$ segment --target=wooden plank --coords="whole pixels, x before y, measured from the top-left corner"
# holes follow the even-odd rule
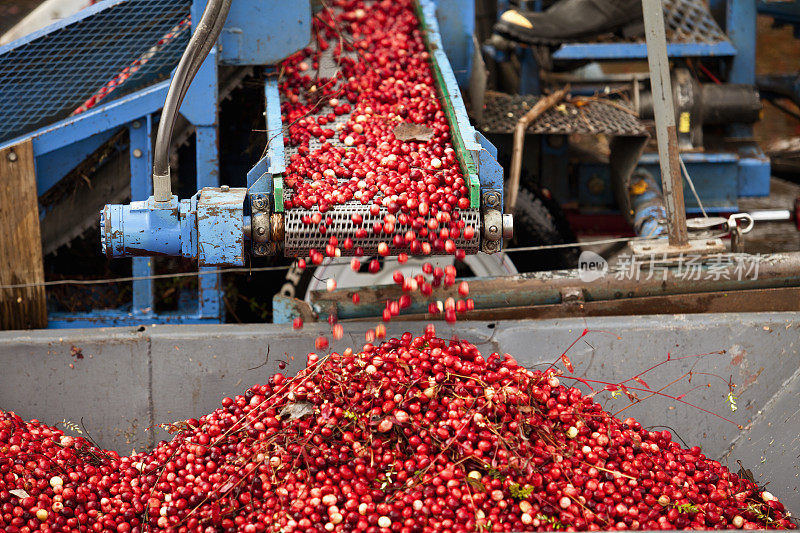
[[[44,282],[44,276],[34,159],[31,140],[0,151],[0,285],[14,285]],[[0,289],[0,329],[26,329],[47,327],[47,318],[44,286],[9,289]]]

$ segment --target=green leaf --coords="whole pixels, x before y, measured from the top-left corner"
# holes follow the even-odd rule
[[[548,516],[540,513],[534,517],[539,520],[547,523],[551,525],[555,529],[559,530],[564,528],[564,525],[555,517]]]
[[[727,395],[726,400],[728,401],[730,408],[732,412],[736,412],[737,410],[737,406],[736,401],[738,398],[736,395],[735,397],[731,391]]]
[[[528,498],[534,491],[534,487],[530,485],[521,486],[516,483],[511,483],[509,489],[510,487],[510,492],[513,498],[520,500]]]
[[[685,514],[696,513],[701,510],[693,504],[689,503],[678,505],[677,504],[676,508],[680,513]]]

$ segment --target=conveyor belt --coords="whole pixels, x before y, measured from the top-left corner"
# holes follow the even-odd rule
[[[382,222],[389,211],[383,206],[378,215],[370,215],[368,206],[355,199],[343,204],[333,206],[323,214],[323,219],[330,217],[325,234],[321,234],[315,225],[304,224],[303,219],[319,212],[316,205],[309,209],[294,206],[284,212],[284,255],[289,256],[307,256],[310,250],[325,250],[331,235],[336,235],[340,243],[348,237],[355,243],[352,249],[340,249],[341,255],[354,255],[360,247],[365,255],[376,255],[379,243],[384,242],[388,244],[392,255],[412,252],[408,246],[396,246],[393,241],[395,235],[403,236],[412,226],[396,222],[394,234],[373,234],[373,223]],[[466,225],[476,229],[476,237],[469,241],[462,237],[453,240],[457,247],[468,254],[477,253],[479,248],[480,210],[476,207],[459,210],[459,215]],[[307,73],[313,78],[319,78],[321,83],[335,75],[339,68],[333,55],[334,41],[329,41],[330,48],[320,54],[317,70],[312,68]],[[333,112],[329,105],[322,105],[306,117],[315,119]],[[340,124],[345,124],[351,119],[352,113],[346,113],[338,116],[327,127],[335,128]],[[287,144],[285,152],[287,162],[298,151],[298,147]],[[337,135],[327,141],[333,148],[345,148]],[[312,153],[322,145],[317,138],[312,138],[307,145]],[[294,196],[291,187],[284,187],[283,200],[292,200]],[[356,226],[350,218],[356,213],[363,216],[363,224]],[[368,236],[358,238],[355,234],[360,227],[368,230]],[[451,135],[457,135],[457,126],[450,121]],[[432,254],[444,254],[445,250],[432,248]],[[342,39],[352,39],[351,35],[342,32]],[[439,99],[443,107],[448,104],[447,99]],[[455,151],[462,158],[471,156]],[[348,179],[339,179],[339,183],[346,183]],[[285,95],[281,95],[282,104],[286,101]],[[348,52],[350,57],[355,57],[353,52]],[[462,170],[466,166],[462,160]],[[437,68],[434,60],[432,67]]]

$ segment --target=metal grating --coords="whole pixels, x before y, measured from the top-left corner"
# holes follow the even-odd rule
[[[638,136],[648,135],[645,126],[633,113],[622,109],[620,104],[591,99],[583,100],[584,104],[579,106],[575,103],[565,102],[550,109],[530,125],[527,132],[534,134],[571,134],[575,133]],[[512,133],[519,119],[535,104],[539,97],[530,95],[511,95],[502,93],[487,91],[482,119],[479,128],[486,133]]]
[[[694,44],[699,43],[713,44],[728,41],[727,37],[715,20],[702,0],[662,0],[666,35],[668,43]],[[643,33],[626,39],[614,33],[605,33],[590,41],[594,43],[605,43],[646,42]],[[542,43],[555,45],[566,44],[587,43],[585,39],[571,40],[549,40],[543,39]]]
[[[23,38],[0,49],[0,142],[8,140],[90,108],[99,103],[109,101],[166,78],[177,64],[190,36],[189,10],[190,0],[107,0],[97,6],[101,10],[31,39]],[[110,4],[105,10],[103,4]]]
[[[404,252],[410,254],[410,247],[396,247],[391,243],[395,234],[404,235],[411,227],[407,225],[396,224],[395,231],[392,235],[381,234],[375,235],[372,229],[375,222],[383,222],[384,216],[389,212],[384,209],[376,216],[371,215],[359,201],[352,201],[338,206],[322,215],[331,218],[333,223],[327,226],[330,235],[336,235],[339,240],[341,251],[343,255],[354,255],[355,247],[362,247],[366,256],[377,255],[378,244],[382,242],[388,243],[392,256]],[[303,216],[312,216],[317,210],[294,208],[285,212],[284,226],[285,230],[284,252],[287,257],[307,257],[310,250],[324,251],[329,241],[329,235],[322,235],[315,225],[307,225],[302,222]],[[460,216],[468,226],[472,226],[477,230],[474,239],[466,240],[462,236],[454,241],[459,249],[463,249],[468,255],[479,252],[480,215],[478,210],[460,210]],[[347,236],[353,240],[354,248],[348,251],[341,247],[341,243]],[[355,226],[350,217],[356,213],[363,216],[362,226]],[[356,238],[356,231],[359,227],[366,229],[369,234],[364,238]],[[434,253],[438,255],[446,253],[442,250]]]
[[[703,0],[662,0],[665,18],[668,42],[693,43],[712,43],[729,40],[711,15]]]

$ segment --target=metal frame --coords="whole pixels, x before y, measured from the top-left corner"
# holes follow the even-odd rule
[[[127,128],[130,135],[131,200],[146,200],[152,193],[152,153],[151,146],[156,113],[163,106],[169,83],[168,79],[4,143],[0,146],[7,147],[26,139],[32,139],[36,161],[38,194],[42,195],[55,185],[67,172],[121,128]],[[154,313],[153,281],[149,279],[132,281],[133,295],[130,306],[117,309],[94,310],[87,313],[50,313],[49,328],[88,326],[115,326],[160,323],[220,323],[223,319],[221,275],[207,274],[198,277],[198,293],[194,304],[173,313]],[[197,149],[197,189],[219,185],[218,122],[218,60],[216,52],[212,51],[195,78],[180,112],[195,126]],[[28,43],[86,19],[122,3],[127,0],[107,0],[0,48],[0,53],[21,47]],[[137,257],[132,259],[132,275],[146,277],[153,273],[152,258]],[[195,0],[191,8],[193,19],[198,20],[205,4],[205,0]]]
[[[683,158],[698,188],[705,205],[709,203],[711,212],[734,212],[738,210],[738,196],[769,196],[770,161],[752,140],[752,126],[743,124],[730,124],[726,137],[733,147],[730,151],[681,153]],[[726,79],[729,83],[754,85],[755,80],[756,0],[711,0],[710,12],[718,16],[718,22],[728,39],[711,42],[667,42],[667,57],[702,57],[722,62]],[[597,60],[601,61],[647,59],[647,44],[643,43],[565,43],[552,53],[553,61],[582,60]],[[513,52],[501,52],[484,47],[485,51],[493,53],[498,61],[502,61],[508,53],[517,53],[521,67],[519,92],[525,94],[537,94],[542,90],[538,64],[529,47],[519,47]],[[794,2],[788,3],[791,7],[759,1],[758,10],[775,16],[783,22],[792,23],[794,14],[798,12]],[[639,165],[658,176],[660,171],[656,154],[644,153]],[[685,199],[688,213],[699,213],[699,208],[690,194]],[[604,175],[609,189],[607,174],[594,172],[596,165],[590,164],[591,170],[579,170],[579,176]],[[498,3],[498,14],[510,6],[506,0]],[[555,182],[566,182],[566,175],[560,172]],[[592,199],[592,206],[602,199],[598,196]],[[569,194],[558,198],[571,199]]]
[[[201,181],[205,175],[198,158],[198,193],[189,200],[178,201],[176,196],[161,209],[153,197],[126,205],[105,205],[101,220],[103,248],[112,257],[176,255],[197,259],[199,264],[213,266],[244,265],[242,243],[246,228],[254,256],[276,255],[282,250],[286,256],[301,256],[325,246],[327,238],[315,233],[308,234],[300,220],[303,214],[312,214],[299,209],[280,215],[284,198],[281,178],[287,153],[292,153],[281,143],[280,98],[275,81],[270,78],[265,88],[269,152],[248,173],[249,189],[217,189],[210,183]],[[446,56],[435,13],[435,4],[429,0],[419,0],[415,5],[430,56],[437,89],[447,116],[459,163],[470,188],[470,210],[461,213],[472,226],[482,228],[481,250],[496,253],[511,230],[511,216],[502,214],[502,170],[489,151],[493,149],[484,138],[482,146],[469,120],[455,75]],[[211,153],[213,147],[200,145],[206,124],[216,119],[210,107],[196,106],[183,112],[196,127],[198,138],[198,155]],[[347,204],[330,213],[337,222],[338,230],[346,234],[351,223]],[[215,89],[202,83],[191,87],[200,97],[189,94],[189,101],[196,102]],[[369,255],[379,243],[360,237],[356,244]],[[479,251],[477,239],[471,244],[456,242],[470,253]],[[244,202],[243,194],[250,194],[250,203]],[[217,100],[215,94],[208,101]],[[294,52],[289,48],[284,55]]]
[[[218,65],[263,65],[278,61],[306,43],[303,35],[310,34],[311,8],[301,2],[291,7],[266,4],[251,6],[249,2],[236,2],[233,6],[219,41],[219,48],[213,51],[198,73],[180,112],[194,126],[196,139],[197,194],[187,205],[189,210],[203,210],[202,198],[214,196],[214,188],[219,185],[218,110]],[[113,99],[6,142],[2,147],[32,138],[36,160],[39,195],[44,194],[60,181],[69,171],[123,128],[127,129],[130,139],[131,198],[134,202],[147,200],[152,193],[151,175],[153,130],[168,89],[169,81],[161,81]],[[502,196],[502,170],[492,156],[494,148],[470,126],[457,82],[468,80],[472,52],[473,10],[454,9],[464,5],[463,0],[419,0],[423,26],[427,28],[436,71],[453,114],[454,137],[460,137],[465,163],[473,190],[472,203],[477,207],[481,201],[479,189]],[[50,327],[130,325],[158,322],[173,323],[220,322],[223,317],[219,274],[199,275],[199,288],[196,303],[173,313],[154,313],[153,280],[134,280],[131,306],[114,310],[98,310],[87,313],[51,313]],[[279,107],[269,102],[277,103],[277,85],[268,80],[266,88],[268,128],[271,139],[269,154],[247,175],[250,191],[275,197],[274,211],[282,212],[282,182],[280,176],[284,166]],[[0,52],[20,49],[27,44],[60,31],[74,31],[72,25],[91,20],[94,15],[123,6],[135,0],[107,0],[1,48]],[[133,277],[146,277],[154,272],[152,258],[134,257],[132,263]],[[193,0],[190,11],[193,20],[199,20],[206,0]],[[202,255],[212,262],[222,257],[215,250]],[[198,215],[188,212],[194,224],[202,225]],[[455,70],[451,67],[445,50],[453,55]],[[252,9],[256,9],[262,16],[252,17]],[[275,36],[276,19],[281,32]]]

